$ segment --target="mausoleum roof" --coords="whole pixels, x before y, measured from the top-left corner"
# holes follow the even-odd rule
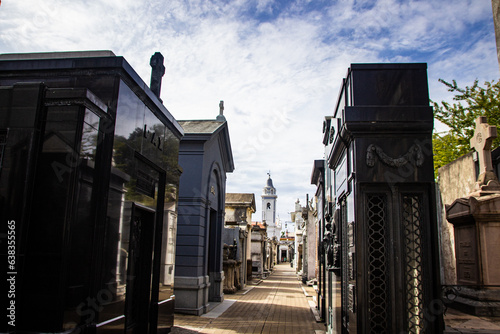
[[[234,168],[234,164],[227,121],[223,121],[211,119],[212,120],[183,120],[177,121],[184,131],[184,135],[181,141],[180,149],[182,152],[183,143],[192,142],[204,143],[219,137],[220,143],[219,147],[224,166],[226,172],[233,172]]]
[[[213,120],[181,120],[177,122],[182,126],[182,127],[186,133],[210,134],[215,132],[219,127],[221,127],[224,122]]]
[[[263,230],[267,230],[267,226],[262,222],[252,222],[252,226],[255,227],[257,227]]]
[[[255,210],[255,195],[252,193],[226,193],[225,201],[226,205],[244,205],[253,207]]]

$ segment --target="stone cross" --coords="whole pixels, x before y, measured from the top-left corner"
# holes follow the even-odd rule
[[[471,147],[477,151],[479,158],[479,162],[480,174],[491,171],[493,171],[493,167],[491,157],[491,148],[493,139],[497,137],[497,130],[496,126],[490,126],[487,122],[487,117],[481,116],[476,119],[476,126],[473,138],[471,138]]]
[[[156,52],[150,59],[150,65],[152,68],[150,88],[153,93],[160,99],[161,84],[162,78],[165,72],[165,68],[163,64],[164,58],[160,52]]]
[[[216,118],[216,121],[223,122],[227,121],[226,120],[224,114],[223,116],[224,106],[224,101],[221,100],[219,104],[219,114]]]
[[[224,101],[221,100],[219,104],[219,115],[223,115],[224,107]]]

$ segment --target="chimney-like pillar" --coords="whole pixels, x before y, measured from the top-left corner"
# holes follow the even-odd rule
[[[150,88],[152,92],[156,95],[161,102],[160,94],[161,90],[161,84],[162,78],[165,72],[165,68],[163,64],[164,58],[160,52],[157,52],[151,57],[150,64],[152,68]]]

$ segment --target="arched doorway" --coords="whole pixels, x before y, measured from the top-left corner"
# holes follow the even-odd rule
[[[222,196],[225,192],[221,188],[221,181],[217,166],[215,165],[211,172],[208,185],[208,196],[207,219],[206,250],[206,273],[210,284],[208,294],[208,302],[219,302],[223,301],[223,283],[224,277],[222,263],[222,233],[224,214],[223,216],[224,209]]]

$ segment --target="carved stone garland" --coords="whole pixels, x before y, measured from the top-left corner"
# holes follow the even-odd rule
[[[398,168],[403,166],[410,162],[414,161],[417,168],[423,164],[424,158],[421,147],[416,144],[412,145],[407,153],[397,158],[392,158],[387,155],[379,146],[372,144],[367,148],[366,163],[369,167],[373,167],[378,157],[382,162],[389,166]]]

